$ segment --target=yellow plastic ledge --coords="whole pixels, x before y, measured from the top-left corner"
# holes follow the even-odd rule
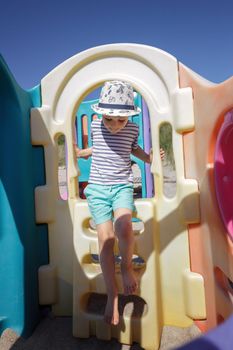
[[[183,273],[184,300],[186,313],[187,316],[195,320],[206,319],[206,309],[205,298],[204,285],[204,281],[203,277],[199,274],[194,272],[192,272],[188,269],[186,269]]]
[[[57,293],[56,274],[56,270],[55,266],[49,265],[44,265],[40,267],[38,271],[39,289],[39,304],[42,305],[51,305],[57,303]]]
[[[172,102],[174,117],[174,127],[177,132],[180,133],[188,132],[194,130],[194,117],[193,106],[192,89],[188,87],[181,89],[177,89],[175,93],[172,96]]]

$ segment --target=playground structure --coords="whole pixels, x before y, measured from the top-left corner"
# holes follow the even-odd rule
[[[75,336],[88,337],[93,334],[102,339],[108,339],[113,336],[126,343],[137,341],[146,349],[158,349],[163,325],[172,325],[187,327],[196,322],[202,330],[209,330],[231,315],[233,310],[232,283],[233,279],[232,204],[229,199],[233,189],[232,181],[233,169],[229,149],[232,145],[233,78],[219,84],[212,84],[199,76],[165,52],[148,46],[132,44],[113,44],[94,48],[81,53],[64,62],[42,79],[41,86],[25,92],[17,85],[5,64],[1,62],[0,108],[3,142],[1,148],[1,181],[0,196],[2,215],[0,250],[8,254],[1,254],[0,277],[4,287],[0,292],[0,319],[1,331],[8,327],[26,336],[30,334],[39,320],[39,305],[51,305],[55,316],[73,316],[73,332]],[[119,327],[111,328],[103,323],[103,316],[88,312],[87,308],[88,300],[92,295],[105,293],[101,272],[98,264],[91,260],[91,255],[98,254],[96,233],[89,225],[90,214],[85,200],[80,199],[78,181],[80,175],[73,149],[73,132],[77,110],[85,96],[104,82],[113,79],[129,80],[145,101],[149,110],[153,155],[154,159],[151,168],[156,191],[152,198],[142,198],[135,201],[139,217],[145,228],[136,234],[135,253],[145,261],[145,265],[137,271],[140,279],[138,297],[148,307],[139,317],[122,316]],[[163,191],[163,176],[159,150],[159,130],[163,123],[171,123],[177,183],[175,197],[165,198]],[[67,174],[68,200],[62,200],[59,195],[58,176],[58,155],[57,140],[60,134],[65,135],[67,150]],[[9,155],[14,153],[15,175],[9,160]],[[9,139],[15,139],[14,148]],[[117,272],[119,287],[121,283]]]

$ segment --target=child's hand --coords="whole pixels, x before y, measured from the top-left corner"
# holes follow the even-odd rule
[[[76,144],[72,145],[74,146],[74,150],[75,152],[76,158],[80,158],[80,148],[78,148]]]
[[[150,163],[151,165],[153,158],[153,150],[151,147],[149,155]]]
[[[161,160],[164,160],[165,156],[165,152],[162,147],[161,149],[160,147],[160,154]]]
[[[160,154],[161,160],[164,160],[165,156],[165,152],[164,152],[163,148],[160,148]],[[153,157],[153,150],[151,147],[149,156],[150,158],[150,165],[152,163]]]
[[[92,147],[83,149],[80,149],[75,143],[74,145],[74,151],[77,158],[81,158],[88,159],[92,154]]]

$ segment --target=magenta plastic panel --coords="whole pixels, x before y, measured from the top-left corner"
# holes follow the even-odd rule
[[[227,231],[227,232],[233,240],[233,110],[227,113],[225,117],[224,122],[221,127],[217,140],[215,154],[215,167],[214,165],[215,173],[215,182],[217,199],[222,219]]]

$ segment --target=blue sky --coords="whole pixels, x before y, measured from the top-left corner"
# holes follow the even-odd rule
[[[31,88],[39,84],[42,78],[60,63],[85,49],[104,44],[113,43],[138,43],[150,45],[166,51],[200,75],[214,82],[220,82],[233,75],[233,0],[227,0],[216,1],[210,0],[107,0],[13,0],[0,0],[0,51],[19,84],[26,89]]]

